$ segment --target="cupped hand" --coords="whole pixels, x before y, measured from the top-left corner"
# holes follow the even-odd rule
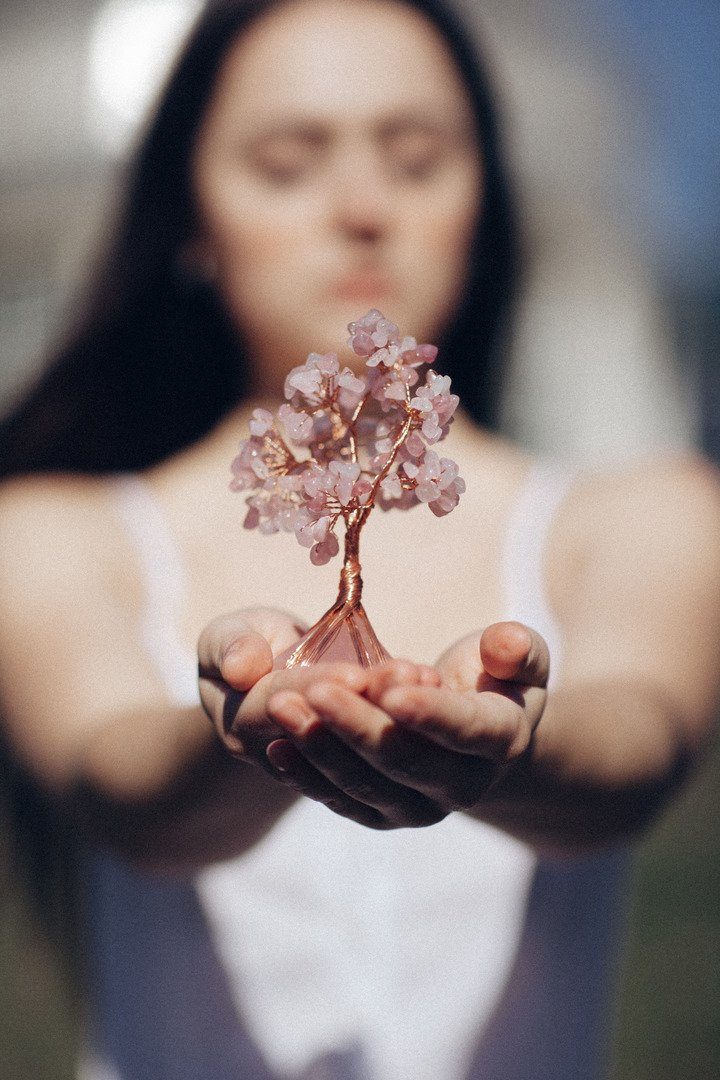
[[[291,615],[271,609],[259,608],[243,610],[216,618],[203,631],[198,644],[200,693],[203,706],[223,746],[236,758],[258,765],[298,792],[305,793],[297,782],[295,773],[282,766],[293,749],[287,738],[287,729],[269,706],[270,699],[282,701],[284,715],[297,726],[316,716],[306,702],[317,684],[334,694],[345,694],[354,703],[362,702],[361,695],[367,687],[368,672],[356,665],[332,663],[272,671],[273,659],[300,639],[303,629]],[[333,785],[304,761],[305,774],[312,777],[312,798],[325,803],[336,812],[372,826],[378,825],[374,810]],[[390,661],[373,678],[373,686],[388,688],[399,685],[435,685],[440,681],[433,669],[403,661]]]
[[[274,656],[294,644],[302,636],[303,628],[291,614],[270,608],[251,608],[225,614],[214,619],[203,629],[198,642],[198,664],[200,697],[204,709],[210,719],[221,742],[233,755],[244,757],[248,753],[252,739],[242,739],[236,729],[236,716],[250,690],[272,670]]]
[[[279,689],[267,698],[267,710],[283,730],[286,737],[268,746],[268,757],[287,782],[310,798],[319,798],[341,813],[376,828],[419,826],[437,822],[453,810],[468,809],[478,803],[492,783],[525,754],[544,708],[549,667],[548,649],[540,634],[516,622],[497,623],[456,643],[438,660],[435,677],[417,666],[369,669],[357,675],[351,686],[316,678],[303,687]]]

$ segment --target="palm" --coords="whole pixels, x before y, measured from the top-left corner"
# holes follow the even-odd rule
[[[442,654],[435,665],[442,678],[443,684],[452,690],[474,694],[501,695],[520,706],[525,714],[523,727],[527,725],[532,731],[542,715],[546,703],[548,666],[546,646],[538,636],[533,634],[529,657],[528,652],[529,632],[515,623],[499,623],[487,628],[484,632],[475,632],[457,641]],[[533,664],[532,653],[534,648],[541,653]],[[529,658],[532,670],[527,670]]]
[[[226,649],[230,629],[237,633],[238,616],[229,617],[228,627],[218,619],[202,642],[201,656],[216,657],[215,677],[206,681],[207,708],[228,750],[268,767],[268,759],[292,788],[331,806],[334,811],[375,828],[430,824],[454,809],[472,806],[481,798],[491,779],[524,752],[544,708],[548,661],[546,645],[538,635],[517,623],[497,624],[457,642],[440,657],[435,671],[400,660],[372,670],[333,664],[271,672],[272,658],[281,640],[286,648],[300,633],[293,619],[278,612],[242,612],[244,628],[236,642],[242,645],[235,658]]]

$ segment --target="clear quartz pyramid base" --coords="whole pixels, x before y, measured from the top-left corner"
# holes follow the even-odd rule
[[[302,639],[277,657],[274,663],[274,669],[295,666],[308,666],[323,662],[346,662],[368,667],[383,663],[390,659],[390,655],[379,641],[361,604],[339,601],[304,635]]]

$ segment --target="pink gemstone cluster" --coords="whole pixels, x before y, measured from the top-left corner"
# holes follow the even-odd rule
[[[251,490],[244,526],[266,533],[293,531],[299,543],[310,550],[310,560],[318,566],[327,562],[340,551],[335,529],[341,518],[347,529],[359,530],[375,503],[386,509],[426,503],[437,517],[454,510],[465,487],[454,460],[440,457],[432,447],[446,436],[459,400],[450,390],[451,379],[427,368],[422,382],[418,369],[436,359],[436,347],[399,334],[399,328],[375,309],[349,325],[349,347],[366,362],[366,371],[360,376],[341,366],[337,354],[310,354],[304,364],[289,371],[284,390],[287,401],[274,414],[264,409],[254,409],[250,423],[250,438],[242,442],[232,465],[232,490]]]

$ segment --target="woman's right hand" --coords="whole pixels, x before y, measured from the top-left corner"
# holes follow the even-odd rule
[[[266,753],[267,745],[286,734],[267,712],[267,702],[277,691],[290,690],[301,692],[320,677],[325,681],[337,682],[352,690],[359,690],[363,684],[362,669],[352,664],[327,664],[272,671],[274,659],[300,639],[304,629],[291,614],[271,608],[245,609],[217,617],[202,632],[198,645],[200,695],[203,706],[223,746],[235,757],[261,766],[277,775],[271,768]]]
[[[303,632],[300,622],[287,612],[269,608],[249,608],[222,615],[211,621],[202,632],[198,641],[199,685],[202,704],[223,746],[236,757],[248,757],[249,740],[240,738],[236,731],[235,719],[250,691],[272,670],[273,658],[299,640]]]

